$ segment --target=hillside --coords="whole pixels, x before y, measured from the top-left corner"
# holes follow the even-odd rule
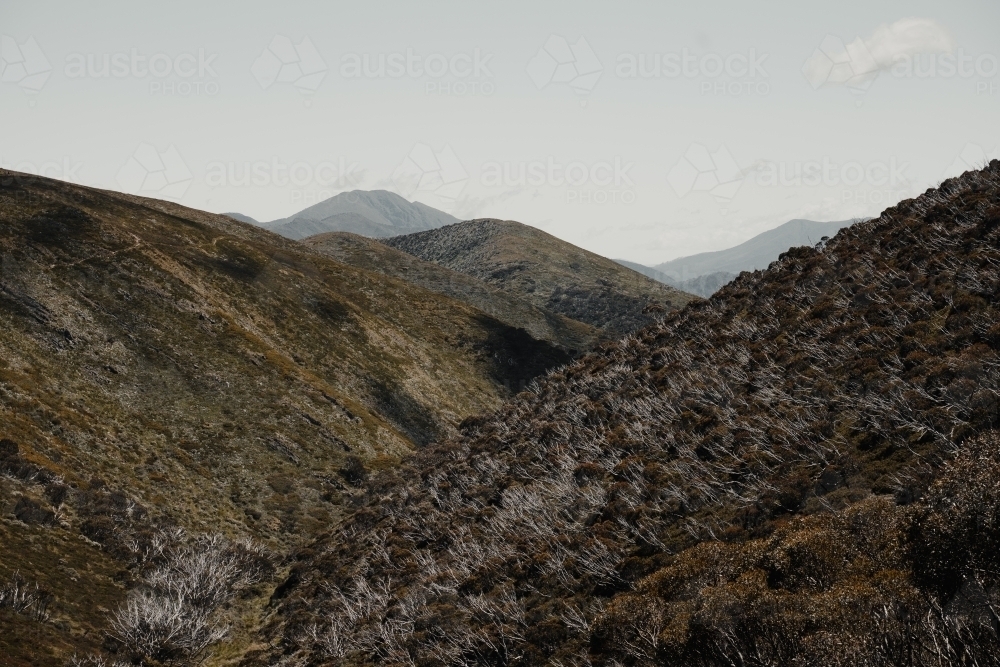
[[[251,225],[172,204],[3,171],[0,176],[0,628],[2,664],[63,664],[75,652],[86,654],[102,645],[112,611],[146,593],[134,587],[158,567],[206,550],[212,533],[236,541],[218,557],[235,558],[245,537],[280,555],[339,521],[369,469],[389,467],[416,447],[451,434],[464,417],[494,408],[538,373],[569,360],[568,354],[461,302],[385,275],[349,266]],[[229,605],[231,654],[244,642],[270,589],[249,589]],[[40,587],[36,606],[25,591]]]
[[[383,243],[419,258],[471,276],[516,296],[527,299],[536,306],[602,329],[610,335],[624,335],[654,321],[659,313],[681,307],[691,300],[691,296],[670,288],[610,260],[567,243],[532,227],[511,221],[485,219],[465,222],[429,231],[384,239]]]
[[[1000,651],[995,610],[1000,602],[1000,456],[996,434],[1000,368],[1000,161],[970,173],[841,231],[825,245],[790,250],[766,271],[745,273],[716,294],[546,376],[491,415],[466,420],[460,436],[419,451],[406,466],[371,479],[367,500],[343,525],[300,552],[280,594],[257,664],[718,665],[995,665]]]
[[[702,253],[679,258],[656,265],[652,268],[668,276],[675,281],[683,282],[709,274],[722,272],[732,274],[738,274],[743,271],[765,270],[782,253],[793,247],[812,246],[820,242],[823,237],[832,237],[842,228],[851,225],[853,221],[819,222],[799,219],[786,222],[774,229],[764,232],[737,246],[724,250]]]
[[[528,301],[492,287],[473,277],[418,258],[372,239],[349,233],[333,232],[303,239],[302,243],[343,263],[397,278],[465,303],[516,329],[525,329],[534,339],[546,341],[572,354],[592,348],[600,338],[601,332],[595,328],[564,316],[553,313],[534,306]]]
[[[366,191],[357,190],[341,193],[307,208],[291,216],[263,224],[266,229],[291,239],[301,239],[318,234],[332,232],[349,232],[372,238],[381,238],[433,229],[458,222],[453,216],[418,202],[411,202],[396,194],[385,190]]]

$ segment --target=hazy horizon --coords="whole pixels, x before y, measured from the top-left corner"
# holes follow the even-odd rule
[[[650,264],[732,246],[794,218],[828,221],[868,216],[997,155],[999,102],[1000,6],[988,2],[844,3],[824,9],[777,2],[764,11],[737,3],[675,8],[652,3],[473,6],[464,3],[402,4],[247,3],[223,6],[179,2],[150,9],[117,2],[41,3],[13,1],[0,8],[0,107],[9,129],[0,148],[0,166],[165,199],[214,212],[238,212],[264,222],[281,218],[343,191],[386,189],[462,218],[491,217],[519,220],[602,255]]]

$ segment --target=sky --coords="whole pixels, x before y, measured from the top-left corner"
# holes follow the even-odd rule
[[[492,217],[521,221],[605,256],[652,264],[691,254],[730,247],[795,217],[824,221],[867,217],[996,156],[1000,140],[1000,4],[994,0],[789,2],[339,2],[147,2],[2,0],[0,15],[0,166],[99,187],[166,199],[213,212],[239,212],[263,222],[284,217],[337,193],[357,189],[387,189],[463,218]]]

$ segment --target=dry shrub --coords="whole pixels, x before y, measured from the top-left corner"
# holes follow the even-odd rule
[[[965,447],[944,469],[925,500],[912,507],[900,507],[885,496],[860,501],[843,512],[794,520],[768,538],[741,543],[704,542],[679,554],[669,566],[640,582],[635,592],[618,596],[595,625],[594,645],[598,652],[629,664],[754,665],[883,666],[992,665],[1000,664],[1000,618],[1000,551],[997,547],[1000,536],[1000,440],[992,433]]]
[[[111,635],[121,643],[132,661],[189,662],[201,655],[206,648],[226,635],[229,629],[220,624],[217,613],[220,607],[242,591],[272,576],[275,569],[271,557],[264,548],[249,541],[233,542],[217,535],[188,538],[181,530],[170,534],[161,534],[156,537],[147,572],[141,585],[130,594],[113,618]]]
[[[30,583],[23,578],[18,571],[11,576],[10,581],[0,587],[0,609],[8,609],[18,614],[22,614],[38,621],[45,621],[48,617],[48,607],[52,600],[52,595],[38,586],[37,582]]]

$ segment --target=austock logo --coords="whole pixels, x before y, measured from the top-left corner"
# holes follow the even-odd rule
[[[461,96],[476,95],[492,95],[495,91],[490,61],[493,57],[493,53],[485,53],[477,47],[470,53],[459,52],[449,55],[434,53],[424,55],[417,53],[410,47],[405,52],[381,53],[370,54],[348,53],[341,57],[340,76],[346,79],[403,79],[426,79],[425,94]]]
[[[19,44],[16,39],[7,35],[1,35],[0,40],[0,81],[16,85],[29,94],[37,94],[44,86],[51,72],[52,67],[39,46],[33,37],[28,37],[24,42]]]
[[[426,144],[418,143],[394,171],[391,178],[399,194],[409,199],[420,193],[432,194],[449,204],[453,204],[457,201],[469,178],[463,165],[449,145],[445,145],[439,152]]]
[[[297,44],[293,44],[292,40],[285,36],[279,35],[273,38],[271,42],[254,62],[251,68],[252,73],[262,89],[267,89],[276,83],[293,85],[301,94],[312,94],[317,91],[327,72],[327,65],[309,38],[305,37]]]
[[[192,174],[172,143],[165,151],[159,152],[152,144],[142,143],[117,173],[116,180],[118,184],[124,191],[134,194],[180,200],[191,184]]]
[[[360,169],[357,162],[348,163],[343,157],[336,161],[326,160],[316,163],[301,161],[287,163],[274,157],[268,160],[245,161],[241,163],[216,161],[207,163],[205,181],[209,187],[275,187],[319,185],[325,187],[341,186],[346,187],[359,184],[361,179]]]
[[[847,45],[838,37],[828,34],[803,66],[803,74],[814,90],[826,85],[843,85],[857,95],[865,93],[877,77],[881,69],[865,43],[859,37]]]
[[[35,175],[75,183],[82,183],[79,172],[83,165],[68,157],[64,157],[57,161],[49,161],[38,163],[27,161],[10,164],[0,157],[0,169],[4,169],[25,174]]]
[[[700,81],[699,92],[703,95],[726,95],[730,96],[753,95],[761,96],[770,93],[768,74],[764,66],[769,54],[759,53],[753,47],[745,53],[730,53],[726,54],[710,53],[698,55],[685,48],[678,52],[658,53],[622,53],[617,57],[615,72],[617,77],[623,79],[684,79]]]
[[[539,91],[551,84],[566,84],[579,95],[586,95],[594,89],[603,71],[602,64],[584,37],[580,37],[575,44],[570,44],[563,36],[551,35],[527,66],[527,72]]]
[[[240,163],[217,161],[209,162],[206,167],[204,182],[210,188],[240,187],[245,188],[290,188],[290,202],[300,204],[318,203],[350,188],[359,188],[365,176],[357,162],[349,162],[343,158],[315,162],[299,161],[288,163],[276,157],[267,160],[244,161]]]
[[[218,55],[200,48],[195,52],[185,52],[170,54],[162,52],[147,54],[141,52],[135,47],[128,52],[104,53],[72,53],[67,56],[64,68],[65,76],[70,79],[127,79],[150,80],[149,90],[151,94],[183,96],[200,95],[216,95],[219,91],[218,74],[214,68],[214,62]]]
[[[818,160],[800,161],[759,161],[751,170],[757,187],[820,187],[830,189],[839,189],[842,202],[847,203],[885,205],[893,203],[912,194],[913,183],[908,176],[909,162],[901,162],[894,157],[888,159],[865,162],[853,161],[839,163],[827,156]]]
[[[699,143],[692,143],[668,174],[667,180],[679,198],[702,191],[712,196],[722,208],[723,213],[737,195],[745,181],[750,180],[758,187],[822,188],[838,190],[844,203],[887,204],[911,194],[912,183],[907,174],[909,163],[899,161],[895,158],[866,162],[851,161],[840,163],[826,156],[821,159],[795,162],[762,160],[747,168],[741,168],[725,145],[721,145],[714,151]]]
[[[582,161],[565,162],[550,156],[545,160],[489,162],[483,164],[480,174],[480,185],[489,188],[549,188],[566,189],[567,203],[590,204],[632,204],[635,200],[635,185],[629,174],[635,163],[625,162],[617,156],[611,161],[599,161],[590,163]]]
[[[721,206],[727,206],[736,195],[744,180],[744,174],[724,144],[714,151],[699,143],[694,143],[689,146],[684,155],[673,167],[668,174],[667,181],[679,197],[684,197],[693,192],[708,192]]]

